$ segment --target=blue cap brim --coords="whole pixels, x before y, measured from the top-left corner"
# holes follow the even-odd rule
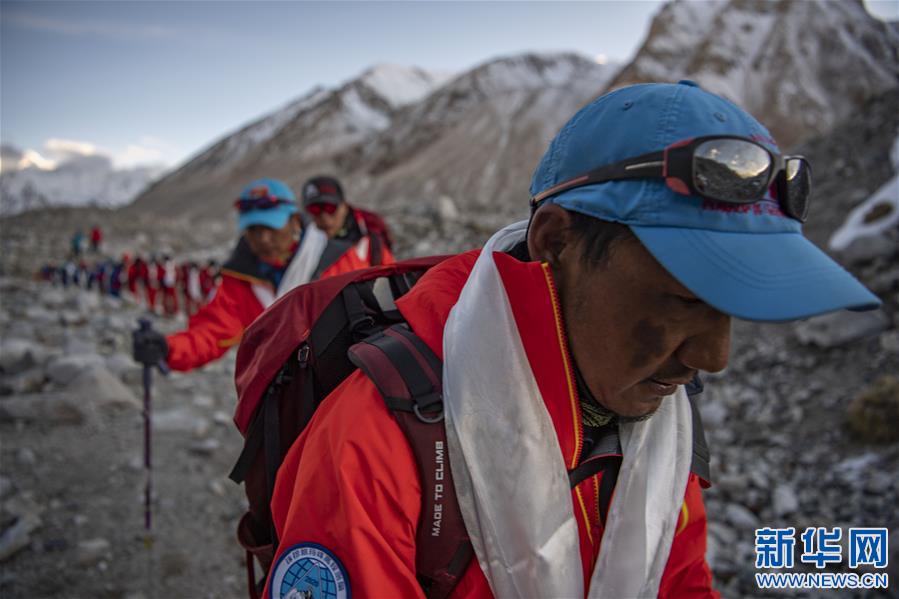
[[[801,319],[842,309],[861,310],[876,309],[882,302],[844,269],[798,232],[759,234],[716,231],[697,229],[630,225],[633,231],[643,244],[670,273],[698,297],[722,312],[746,320],[777,322]]]
[[[241,232],[251,226],[261,225],[274,229],[281,229],[286,225],[290,216],[298,211],[295,205],[289,204],[282,204],[276,207],[265,209],[252,210],[238,214],[238,228]]]

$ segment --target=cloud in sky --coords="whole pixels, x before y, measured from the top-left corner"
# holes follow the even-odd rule
[[[135,143],[129,143],[120,151],[113,154],[113,161],[117,168],[128,168],[150,164],[157,165],[163,164],[168,165],[171,161],[172,156],[177,156],[181,154],[178,148],[160,139],[150,136],[144,136]]]
[[[4,19],[8,25],[34,30],[77,36],[97,36],[120,40],[139,39],[159,39],[170,38],[176,35],[177,31],[173,28],[150,24],[138,24],[96,19],[85,20],[56,18],[22,12],[13,12],[4,15]]]
[[[113,151],[88,142],[67,139],[53,138],[46,140],[40,149],[27,148],[23,150],[4,145],[4,153],[0,169],[4,171],[19,170],[31,167],[47,170],[54,170],[67,163],[86,157],[99,157],[109,160],[116,169],[124,169],[142,166],[168,166],[171,156],[178,154],[179,150],[165,141],[149,136],[144,136],[135,142],[127,144],[120,150]]]
[[[81,156],[88,156],[100,153],[95,145],[91,143],[57,138],[50,138],[44,144],[44,151],[48,158],[59,163]]]

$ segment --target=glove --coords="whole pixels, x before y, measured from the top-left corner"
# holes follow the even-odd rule
[[[132,332],[133,348],[133,356],[136,361],[144,365],[151,366],[157,366],[165,362],[169,351],[168,345],[164,335],[148,327],[136,330]]]

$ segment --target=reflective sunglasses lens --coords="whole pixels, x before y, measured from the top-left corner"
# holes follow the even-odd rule
[[[330,214],[335,214],[337,206],[333,204],[325,203],[317,203],[315,204],[311,204],[307,207],[307,211],[313,216],[317,216],[323,213]]]
[[[789,213],[800,221],[804,221],[807,217],[809,205],[809,198],[811,190],[811,172],[807,161],[799,157],[788,157],[785,162],[786,197],[781,200]]]
[[[694,150],[693,167],[694,185],[699,192],[707,197],[733,203],[749,203],[757,201],[768,187],[772,165],[772,156],[760,146],[751,142],[737,139],[714,139],[702,143]]]

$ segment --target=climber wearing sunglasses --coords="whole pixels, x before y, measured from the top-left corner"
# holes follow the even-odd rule
[[[318,229],[322,230],[329,238],[328,248],[322,260],[322,265],[331,271],[345,272],[374,265],[392,263],[394,259],[391,252],[392,239],[386,225],[381,217],[371,212],[347,204],[342,186],[336,178],[328,176],[318,176],[310,179],[303,185],[303,207]]]

